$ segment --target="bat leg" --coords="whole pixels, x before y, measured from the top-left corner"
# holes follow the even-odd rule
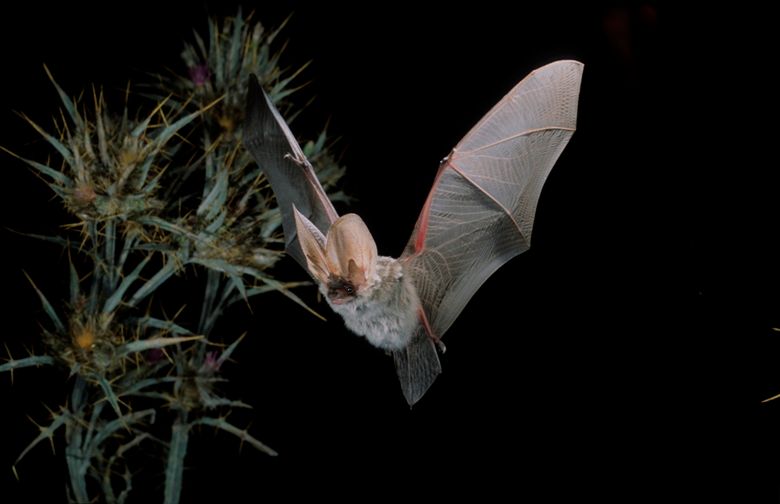
[[[418,312],[419,317],[428,337],[434,342],[439,350],[442,354],[446,352],[446,347],[438,335],[435,334],[432,329],[425,313],[423,309],[419,307]]]

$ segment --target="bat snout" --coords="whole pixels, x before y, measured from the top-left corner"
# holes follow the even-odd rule
[[[342,305],[354,299],[357,293],[356,287],[351,283],[345,279],[332,277],[328,282],[327,287],[327,293],[330,303],[337,305]]]

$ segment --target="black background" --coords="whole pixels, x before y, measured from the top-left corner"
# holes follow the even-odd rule
[[[507,265],[482,288],[447,335],[444,373],[417,407],[410,411],[400,393],[390,359],[344,329],[341,321],[320,304],[329,322],[318,321],[282,297],[273,294],[231,311],[221,329],[229,337],[249,331],[230,373],[236,395],[256,406],[252,413],[235,418],[281,454],[275,460],[238,446],[237,439],[203,430],[193,435],[183,501],[235,501],[246,491],[255,501],[273,495],[371,498],[375,496],[457,496],[476,489],[482,501],[498,495],[534,501],[590,498],[605,502],[752,500],[754,495],[777,502],[780,437],[771,431],[780,407],[758,401],[780,391],[780,377],[771,363],[777,294],[771,272],[745,297],[730,292],[723,280],[731,235],[706,222],[710,199],[700,179],[710,164],[679,142],[679,127],[692,117],[696,74],[687,63],[707,45],[691,34],[708,21],[703,17],[684,17],[658,3],[531,6],[486,2],[440,10],[412,2],[334,6],[315,2],[281,1],[243,6],[270,28],[295,12],[282,37],[290,40],[282,62],[293,67],[313,59],[302,78],[311,81],[299,99],[317,98],[294,126],[296,134],[312,137],[326,121],[348,172],[343,182],[386,256],[401,253],[441,158],[498,99],[531,70],[556,59],[573,58],[585,62],[578,130],[547,182],[538,208],[533,249]],[[94,6],[14,6],[2,16],[2,145],[34,157],[44,143],[13,111],[22,111],[47,126],[59,102],[41,67],[45,61],[62,87],[72,94],[94,82],[115,90],[146,71],[181,65],[178,56],[193,28],[204,30],[206,14],[232,15],[236,2],[176,4],[140,2]],[[42,423],[66,390],[65,377],[52,370],[26,370],[0,378],[0,407],[6,426],[0,435],[0,501],[64,502],[65,473],[62,438],[56,440],[57,457],[42,443],[19,466],[21,481],[15,482],[9,466],[37,430],[26,416]],[[66,261],[59,250],[3,230],[6,297],[1,338],[16,355],[35,343],[43,315],[23,269],[53,293],[66,291]],[[53,232],[69,220],[44,184],[11,157],[4,157],[0,200],[3,227],[31,232]],[[161,465],[138,482],[138,495],[161,500]],[[776,249],[763,247],[745,267],[753,277]],[[764,356],[753,366],[741,344],[759,337]],[[304,273],[288,259],[277,269],[280,279],[304,279]],[[749,245],[774,245],[747,237]],[[313,291],[300,295],[316,304]]]

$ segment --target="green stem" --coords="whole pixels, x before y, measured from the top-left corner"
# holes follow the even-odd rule
[[[198,329],[199,334],[209,335],[213,325],[208,323],[208,321],[215,308],[215,304],[219,293],[221,282],[222,273],[214,270],[209,269],[207,272],[206,284]]]
[[[166,468],[164,495],[164,504],[179,504],[181,496],[184,462],[187,448],[190,425],[187,421],[187,412],[180,412],[172,427],[171,437]]]
[[[86,475],[90,464],[89,457],[83,452],[83,440],[84,428],[81,422],[77,420],[66,423],[66,459],[70,480],[70,488],[76,503],[81,504],[87,504],[91,502],[87,492]],[[75,380],[71,397],[71,411],[77,418],[81,418],[83,414],[83,409],[88,400],[84,396],[86,392],[86,382],[78,375]]]
[[[111,288],[115,289],[119,282],[120,272],[116,267],[116,222],[112,219],[108,219],[105,223],[104,230],[103,230],[105,246],[105,258],[107,266],[107,274]]]

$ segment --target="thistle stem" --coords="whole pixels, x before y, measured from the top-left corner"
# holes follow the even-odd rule
[[[171,437],[167,460],[164,493],[164,504],[177,504],[180,502],[183,478],[184,460],[187,449],[189,432],[190,426],[187,420],[187,413],[181,410],[172,426]]]
[[[67,422],[66,427],[66,459],[69,475],[70,486],[75,502],[79,504],[87,504],[91,502],[87,491],[86,476],[90,463],[89,457],[83,452],[83,441],[84,427],[78,422]],[[83,378],[77,375],[75,379],[71,396],[71,411],[78,414],[84,407],[87,401],[85,397],[87,385]]]

